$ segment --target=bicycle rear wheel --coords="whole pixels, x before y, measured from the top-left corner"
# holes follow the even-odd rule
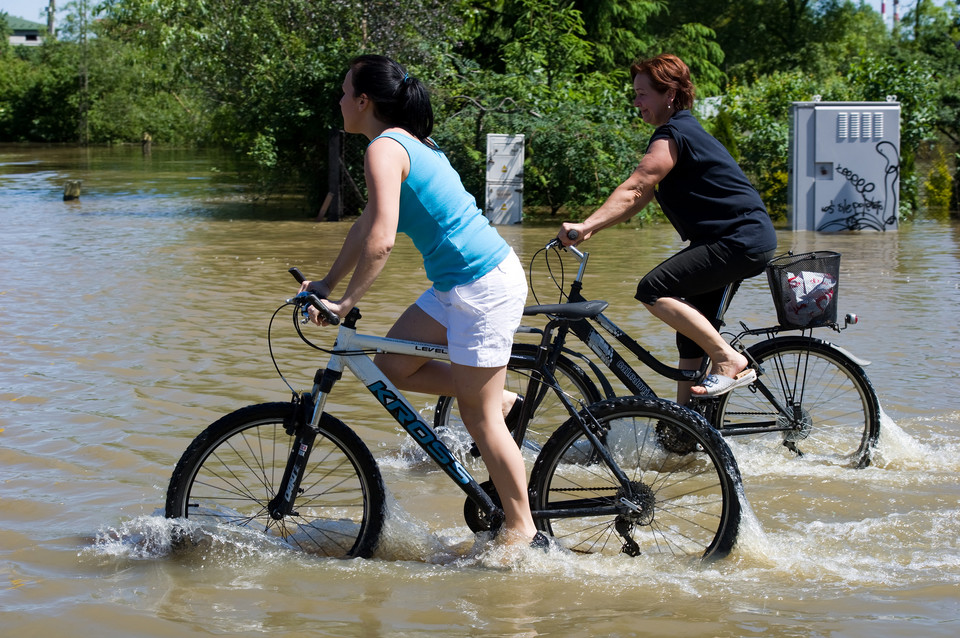
[[[751,434],[750,429],[766,425],[778,427],[782,430],[754,437],[775,446],[784,446],[802,457],[858,467],[868,466],[880,432],[879,402],[872,386],[861,366],[831,344],[812,337],[789,336],[774,338],[751,346],[748,351],[763,369],[758,382],[786,409],[780,412],[762,392],[751,387],[739,388],[721,397],[713,423],[721,432],[739,429],[744,434]]]
[[[626,481],[625,485],[600,458],[576,418],[568,419],[547,442],[534,466],[530,480],[531,505],[538,528],[553,535],[562,545],[576,552],[591,553],[713,558],[726,557],[735,543],[741,515],[741,480],[735,459],[720,435],[701,416],[666,400],[637,397],[624,397],[600,401],[580,413],[597,421],[594,430]],[[658,425],[682,433],[696,442],[693,452],[681,455],[665,450],[657,433]]]
[[[268,512],[268,504],[279,491],[294,438],[285,432],[284,421],[291,422],[294,407],[289,403],[269,403],[246,407],[219,419],[196,437],[178,462],[168,487],[165,513],[168,518],[184,518],[202,524],[237,527],[262,532],[273,540],[281,540],[293,547],[328,557],[369,557],[374,550],[382,528],[384,515],[384,488],[379,470],[367,447],[352,430],[335,418],[324,413],[308,464],[303,473],[294,513],[276,521]]]
[[[554,390],[541,385],[539,396],[535,398],[535,406],[524,436],[524,448],[537,454],[558,425],[569,419],[569,413],[557,396]],[[561,390],[576,404],[589,405],[601,399],[601,395],[595,383],[581,367],[565,356],[561,355],[554,372]],[[508,366],[505,389],[520,394],[526,393],[530,375],[536,370],[535,359],[538,347],[532,344],[522,344],[513,345],[513,356]],[[438,399],[434,421],[435,428],[441,433],[446,433],[456,439],[468,437],[458,410],[455,397],[442,396]],[[456,445],[451,445],[451,449],[457,449]]]

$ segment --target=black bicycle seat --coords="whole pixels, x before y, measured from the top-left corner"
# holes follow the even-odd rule
[[[589,301],[558,304],[536,305],[524,307],[523,315],[528,316],[542,314],[546,314],[568,319],[577,319],[592,318],[603,312],[608,306],[608,302],[601,300],[593,300]]]

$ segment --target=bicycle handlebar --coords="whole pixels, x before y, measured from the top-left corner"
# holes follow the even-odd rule
[[[338,325],[340,322],[340,317],[331,311],[322,303],[321,298],[314,293],[307,291],[298,295],[299,298],[302,294],[305,298],[307,303],[317,309],[321,316],[331,325]],[[296,266],[289,269],[290,274],[296,279],[298,283],[302,284],[306,279]]]
[[[546,248],[552,248],[559,247],[575,255],[580,262],[583,262],[586,256],[584,253],[572,245],[568,246],[563,246],[559,238],[559,237],[553,239],[547,244]],[[569,230],[567,233],[567,237],[572,240],[576,240],[579,236],[579,232],[575,230]]]

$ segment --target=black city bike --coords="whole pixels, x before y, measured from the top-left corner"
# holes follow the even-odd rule
[[[857,322],[856,315],[847,314],[841,327],[830,314],[818,316],[804,324],[778,304],[779,325],[752,329],[741,322],[736,334],[722,329],[724,316],[741,282],[728,285],[715,321],[734,348],[745,354],[758,376],[755,382],[718,397],[694,398],[689,407],[699,413],[723,436],[751,435],[760,442],[789,449],[796,457],[860,468],[868,466],[880,434],[880,410],[878,398],[863,368],[868,363],[829,341],[811,335],[814,328],[830,328],[838,332]],[[617,393],[601,366],[566,346],[568,333],[579,339],[626,389],[627,394],[655,398],[655,392],[636,369],[604,337],[599,327],[652,371],[671,380],[699,381],[704,378],[710,362],[705,358],[699,370],[681,370],[662,362],[601,313],[568,324],[547,346],[516,342],[508,377],[508,387],[519,393],[535,371],[534,354],[537,348],[550,347],[566,392],[589,404]],[[589,254],[571,246],[563,249],[555,239],[533,256],[530,269],[541,254],[562,302],[575,303],[586,301],[581,289]],[[541,388],[538,395],[526,394],[521,417],[528,434],[525,446],[538,450],[559,424],[555,397]],[[823,263],[837,254],[787,255],[782,275],[794,281],[809,269],[824,270]],[[435,426],[440,432],[460,430],[455,398],[441,396],[435,410]],[[694,443],[664,424],[660,429],[661,442],[677,453],[697,449]],[[568,290],[551,259],[559,258],[561,267],[564,252],[574,257],[580,264]],[[533,328],[523,328],[521,332],[539,332]],[[746,341],[760,338],[749,346]]]

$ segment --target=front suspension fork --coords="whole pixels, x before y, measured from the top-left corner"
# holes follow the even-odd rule
[[[308,424],[313,415],[313,400],[310,394],[294,395],[293,401],[294,409],[290,422],[285,422],[284,427],[288,434],[294,434],[294,441],[280,486],[280,490],[268,504],[269,515],[275,520],[280,520],[287,516],[297,514],[294,508],[295,499],[300,492],[300,483],[317,435],[316,430]]]

